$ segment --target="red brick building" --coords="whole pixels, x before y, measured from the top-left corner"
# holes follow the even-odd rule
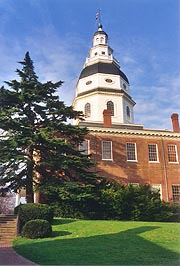
[[[136,185],[149,183],[153,189],[159,189],[162,199],[166,201],[180,201],[180,167],[179,163],[180,149],[180,133],[171,131],[165,131],[145,129],[134,126],[124,127],[114,127],[111,124],[111,127],[96,126],[81,122],[82,126],[86,125],[90,131],[89,135],[83,145],[82,149],[84,149],[86,153],[91,154],[93,161],[98,164],[95,170],[98,170],[100,175],[106,176],[108,179],[112,179],[126,184],[130,183]]]
[[[85,118],[84,122],[74,121],[81,126],[85,126],[90,130],[86,140],[80,148],[87,154],[91,154],[91,158],[96,164],[96,169],[100,175],[105,176],[109,179],[113,179],[126,184],[130,183],[136,185],[149,183],[153,189],[159,189],[161,197],[164,201],[180,201],[180,167],[179,163],[180,155],[180,131],[178,117],[177,113],[171,116],[173,131],[164,130],[144,129],[143,125],[134,124],[134,119],[133,108],[135,104],[134,100],[130,97],[130,86],[127,76],[120,70],[120,66],[117,60],[112,55],[113,51],[108,44],[108,36],[102,29],[102,25],[98,24],[98,30],[93,37],[93,45],[89,52],[89,58],[87,58],[77,84],[76,91],[76,95],[73,104],[75,109],[84,112]]]

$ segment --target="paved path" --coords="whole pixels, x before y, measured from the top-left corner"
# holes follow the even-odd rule
[[[11,244],[7,244],[3,243],[5,244],[0,244],[0,265],[38,265],[34,263],[17,254],[13,248],[12,248]]]

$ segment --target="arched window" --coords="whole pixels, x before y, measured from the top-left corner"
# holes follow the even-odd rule
[[[91,107],[90,103],[86,103],[84,108],[85,118],[90,117],[91,113]]]
[[[107,104],[107,109],[110,110],[111,110],[111,115],[114,116],[114,103],[112,101],[108,101]]]
[[[103,44],[104,39],[102,36],[100,39],[101,44],[102,42]]]
[[[129,106],[126,106],[126,114],[128,119],[130,119],[130,110]]]

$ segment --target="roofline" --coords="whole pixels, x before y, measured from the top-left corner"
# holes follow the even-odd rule
[[[106,88],[102,87],[96,87],[96,88],[83,92],[77,94],[76,98],[91,94],[93,94],[97,92],[108,93],[122,94],[135,105],[136,104],[132,99],[132,97],[123,90],[121,89]]]
[[[87,128],[89,131],[89,133],[104,134],[108,134],[112,135],[117,134],[119,135],[122,134],[138,136],[160,137],[165,137],[176,138],[180,139],[180,133],[178,133],[171,131],[167,131],[152,129],[135,129],[119,128],[121,129],[114,128],[110,127],[112,128],[94,127],[88,126]],[[134,125],[137,126],[139,125]]]
[[[116,59],[114,60],[115,59],[108,61],[104,61],[98,60],[97,62],[93,62],[93,64],[86,64],[84,68],[82,70],[79,76],[79,78],[78,80],[82,79],[86,77],[91,76],[98,73],[107,74],[109,74],[119,76],[123,79],[129,84],[129,81],[127,77],[124,73],[124,72],[120,70],[120,66],[118,64]],[[90,73],[87,74],[88,70]],[[106,69],[108,67],[108,72]],[[115,71],[117,73],[114,73],[114,69]],[[106,68],[104,69],[102,68]],[[113,72],[111,71],[113,70]],[[113,69],[112,68],[113,66]]]

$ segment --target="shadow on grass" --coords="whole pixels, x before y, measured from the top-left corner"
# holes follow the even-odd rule
[[[172,265],[179,265],[179,254],[166,249],[154,243],[149,241],[140,235],[141,234],[148,231],[160,228],[156,226],[141,226],[134,229],[130,229],[119,233],[101,235],[79,238],[56,239],[51,242],[47,241],[41,242],[35,242],[15,247],[18,252],[38,264],[45,265],[155,265]]]

